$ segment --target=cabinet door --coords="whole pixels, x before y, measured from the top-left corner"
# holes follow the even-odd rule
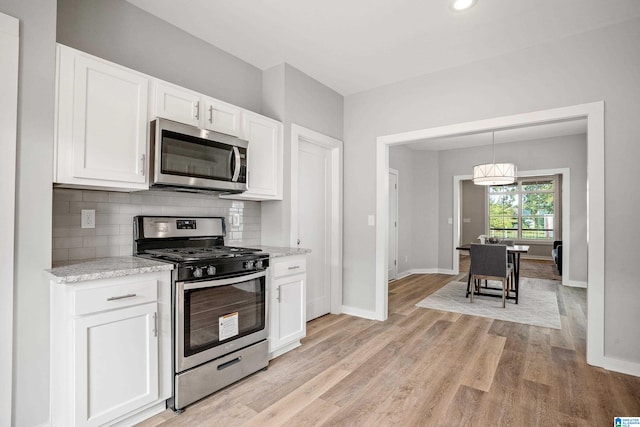
[[[200,95],[194,92],[160,81],[155,82],[155,116],[160,117],[195,126],[200,128],[201,114],[202,114],[201,107]]]
[[[57,173],[56,182],[72,184],[81,184],[135,188],[145,188],[145,158],[147,142],[147,106],[149,81],[144,75],[63,46],[59,46],[58,107]]]
[[[157,325],[157,302],[77,318],[73,321],[75,344],[75,426],[94,426],[101,425],[142,406],[158,399],[158,348]]]
[[[305,287],[306,275],[297,275],[290,277],[275,279],[273,283],[272,312],[270,338],[270,353],[285,345],[304,337],[306,333],[305,296]]]
[[[205,101],[204,128],[218,132],[235,136],[240,136],[240,123],[241,109],[232,105],[213,99],[207,98]]]
[[[282,124],[276,121],[263,116],[243,110],[243,118],[241,138],[249,141],[247,153],[247,169],[248,191],[239,194],[229,195],[222,195],[219,197],[240,200],[282,200],[283,166],[283,147]]]

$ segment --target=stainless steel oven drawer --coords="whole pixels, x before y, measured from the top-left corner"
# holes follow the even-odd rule
[[[173,410],[179,410],[190,404],[243,378],[261,369],[268,366],[268,342],[264,340],[215,360],[203,364],[175,376]]]

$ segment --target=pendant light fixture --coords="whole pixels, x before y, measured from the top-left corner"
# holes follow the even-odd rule
[[[495,163],[495,132],[492,132],[492,163],[476,165],[473,169],[473,180],[474,184],[487,186],[494,185],[502,185],[511,184],[515,181],[517,170],[515,164],[511,163]]]
[[[476,1],[477,0],[450,0],[450,4],[451,8],[455,11],[463,11],[468,9],[475,5]]]

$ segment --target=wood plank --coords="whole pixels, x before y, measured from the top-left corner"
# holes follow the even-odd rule
[[[350,372],[340,369],[330,367],[309,381],[305,383],[270,406],[261,411],[259,414],[252,418],[243,425],[250,426],[279,426],[287,423],[289,419],[295,416],[331,387],[342,380]]]

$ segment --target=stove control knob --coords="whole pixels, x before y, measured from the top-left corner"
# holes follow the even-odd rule
[[[197,267],[193,269],[193,276],[197,278],[199,278],[203,276],[203,272],[202,268],[198,267]]]
[[[210,264],[207,268],[207,274],[211,276],[215,275],[216,273],[216,267],[211,265]]]
[[[258,269],[262,269],[263,267],[263,260],[257,260],[255,263],[255,267]]]
[[[253,260],[250,260],[245,262],[244,267],[246,269],[253,269],[255,264]]]

